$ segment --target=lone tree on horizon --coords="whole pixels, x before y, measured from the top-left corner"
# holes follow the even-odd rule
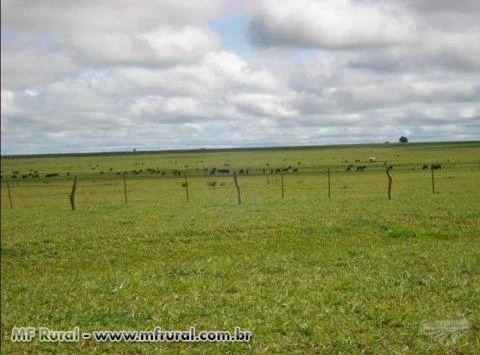
[[[399,142],[402,143],[408,143],[408,138],[404,136],[402,136],[399,138]]]

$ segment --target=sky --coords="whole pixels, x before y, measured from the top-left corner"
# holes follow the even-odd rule
[[[407,136],[410,142],[429,141],[480,140],[480,0],[199,0],[1,0],[1,154],[20,154],[182,149],[398,142],[399,136]]]

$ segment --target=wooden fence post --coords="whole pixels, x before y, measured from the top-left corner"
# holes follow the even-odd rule
[[[241,196],[240,189],[237,178],[236,173],[234,170],[234,182],[236,187],[237,193],[238,203],[240,206],[241,202]]]
[[[392,177],[390,171],[391,173],[392,166],[387,166],[386,169],[386,173],[388,177],[388,189],[387,196],[388,194],[388,199],[391,200],[391,193],[392,181]]]
[[[432,189],[432,193],[435,194],[435,183],[434,174],[434,170],[432,167],[431,171],[431,175]]]
[[[328,168],[328,195],[329,199],[331,195],[331,179],[330,168]]]
[[[189,190],[187,176],[186,171],[184,174],[184,181],[186,182],[184,182],[186,193],[187,202],[189,202]]]
[[[77,176],[74,176],[73,184],[72,189],[70,195],[70,202],[72,210],[75,210],[75,197],[77,181]]]
[[[127,189],[126,178],[126,174],[124,171],[123,175],[123,179],[124,191],[124,199],[126,205],[127,203]]]
[[[283,173],[281,173],[281,195],[283,201],[284,198],[284,180]]]
[[[11,194],[9,185],[8,181],[8,177],[6,177],[6,185],[8,194],[10,209],[12,209],[13,208]]]

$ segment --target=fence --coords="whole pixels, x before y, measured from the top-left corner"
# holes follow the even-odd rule
[[[155,174],[105,174],[100,175],[86,174],[71,176],[57,176],[47,179],[13,181],[3,176],[2,193],[2,203],[7,204],[12,208],[22,204],[42,204],[53,200],[67,205],[67,196],[73,211],[92,202],[111,201],[125,204],[151,200],[161,200],[168,196],[168,200],[209,202],[213,201],[230,203],[236,199],[238,204],[247,203],[261,199],[279,199],[283,200],[309,198],[321,199],[326,198],[360,198],[369,194],[377,198],[394,199],[412,193],[424,193],[461,192],[473,188],[470,184],[478,174],[479,169],[470,167],[451,168],[441,171],[403,168],[390,170],[377,165],[362,171],[348,171],[340,168],[308,169],[301,171],[280,172],[251,169],[240,174],[232,170],[227,173],[201,174],[183,171],[174,171],[171,175]],[[465,174],[472,174],[472,180],[463,178]]]

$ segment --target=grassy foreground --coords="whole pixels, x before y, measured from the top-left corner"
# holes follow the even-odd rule
[[[477,353],[480,349],[480,143],[456,144],[369,146],[274,150],[12,159],[2,159],[2,177],[37,171],[41,177],[10,180],[13,208],[9,208],[8,197],[2,180],[1,240],[2,286],[2,350],[6,353],[41,352],[88,353],[357,353]],[[12,342],[9,337],[14,326],[48,327],[55,330],[69,330],[77,326],[83,331],[106,330],[150,330],[157,326],[167,330],[232,330],[237,327],[254,332],[251,343],[98,343],[91,340],[72,343]],[[285,199],[281,199],[280,175],[266,174],[239,176],[243,204],[238,206],[232,176],[202,175],[203,170],[227,165],[232,169],[249,168],[252,172],[264,168],[294,166],[300,171],[284,175]],[[72,174],[79,176],[77,211],[71,211],[68,202]],[[382,161],[394,164],[392,201],[386,200],[386,177]],[[170,169],[188,170],[190,202],[186,203],[183,179],[172,176]],[[442,170],[436,173],[436,194],[431,194],[431,171],[422,169],[423,164],[442,163]],[[123,181],[115,173],[128,170],[128,205],[123,202]],[[131,174],[141,166],[169,172],[164,178],[161,174]],[[469,325],[461,330],[442,328],[439,321],[462,322]],[[332,198],[327,197],[326,167],[332,168]],[[368,166],[365,172],[345,171],[348,164]],[[46,180],[45,173],[59,172],[61,176]],[[437,329],[425,332],[425,323],[437,325]],[[376,156],[379,163],[367,163],[368,156]]]

